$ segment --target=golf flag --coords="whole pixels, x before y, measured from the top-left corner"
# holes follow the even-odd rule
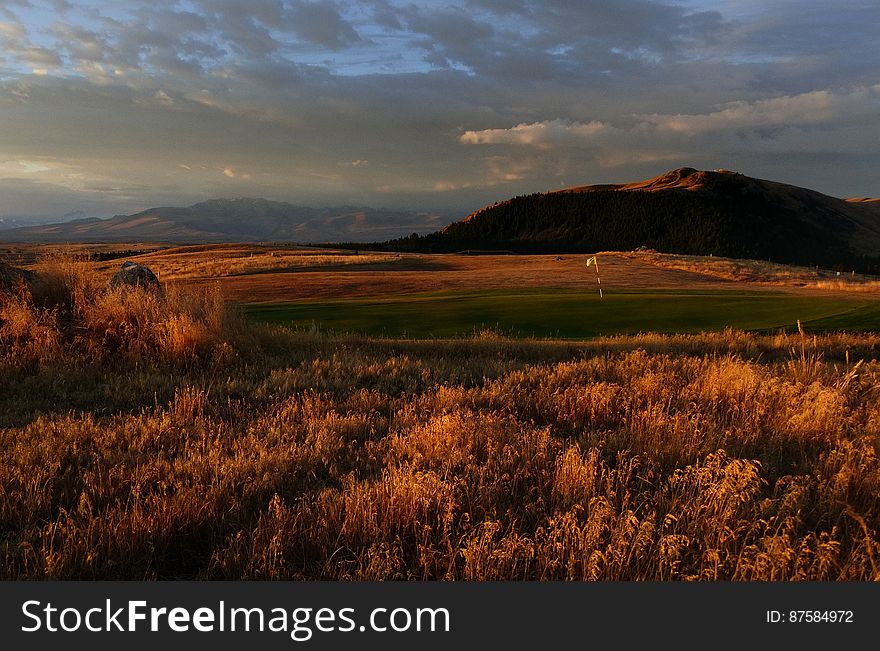
[[[601,280],[599,276],[599,272],[598,261],[597,256],[592,256],[586,260],[586,265],[588,268],[591,264],[595,265],[597,276],[597,283],[600,295],[600,299],[604,297],[603,292],[601,285]]]

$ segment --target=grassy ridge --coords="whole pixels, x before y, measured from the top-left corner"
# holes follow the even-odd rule
[[[661,333],[719,331],[728,328],[763,331],[795,326],[798,319],[805,323],[816,324],[819,330],[861,330],[877,328],[880,303],[866,299],[832,298],[762,292],[683,292],[668,291],[608,292],[601,301],[596,290],[534,290],[441,293],[387,297],[379,299],[355,299],[248,306],[245,311],[253,320],[304,327],[316,326],[332,332],[353,332],[375,336],[404,336],[420,338],[466,336],[487,329],[518,337],[563,338],[575,339],[652,331]]]

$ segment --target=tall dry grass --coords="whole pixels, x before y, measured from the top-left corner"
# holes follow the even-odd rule
[[[880,580],[880,362],[876,335],[759,336],[736,332],[697,336],[639,336],[582,343],[508,340],[497,336],[445,342],[374,340],[255,328],[245,338],[209,297],[106,293],[73,266],[59,273],[57,298],[7,297],[2,302],[0,399],[0,577],[11,579],[263,579]]]
[[[86,259],[60,255],[43,259],[37,267],[40,282],[32,288],[21,287],[0,296],[0,363],[13,366],[84,361],[107,363],[114,362],[124,366],[135,364],[184,364],[230,352],[228,341],[241,331],[220,297],[219,290],[207,290],[200,293],[182,292],[172,285],[159,292],[127,287],[109,288],[105,278],[100,277]]]

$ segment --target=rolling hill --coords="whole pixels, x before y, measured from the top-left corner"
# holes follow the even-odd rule
[[[645,246],[662,252],[770,260],[778,262],[880,272],[880,201],[864,199],[842,200],[805,188],[754,178],[725,170],[707,171],[683,168],[638,183],[579,186],[559,191],[517,197],[484,208],[432,234],[386,242],[381,248],[407,251],[450,252],[468,249],[508,250],[527,253],[590,252],[604,250],[627,250]]]
[[[92,218],[0,231],[0,239],[5,241],[50,242],[118,242],[151,241],[194,243],[273,241],[308,242],[363,241],[398,237],[404,234],[431,232],[448,222],[438,214],[395,211],[357,207],[313,208],[262,199],[239,198],[210,200],[187,207],[158,207],[130,215],[120,215],[107,219]]]

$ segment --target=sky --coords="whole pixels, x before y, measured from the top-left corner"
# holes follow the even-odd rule
[[[130,213],[157,205],[187,205],[207,198],[253,196],[317,206],[355,205],[468,213],[488,203],[517,195],[575,185],[641,180],[680,166],[729,169],[843,196],[880,196],[880,41],[878,0],[563,1],[501,0],[336,0],[0,0],[0,216]]]

